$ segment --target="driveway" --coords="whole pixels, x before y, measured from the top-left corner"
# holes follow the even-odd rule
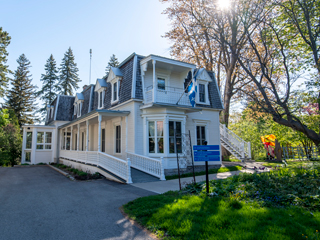
[[[126,239],[152,239],[145,232],[134,226],[120,214],[119,208],[124,204],[139,197],[155,194],[148,191],[128,185],[121,184],[106,180],[84,181],[71,181],[59,173],[46,166],[39,166],[35,167],[11,168],[0,168],[0,239],[10,240],[11,239],[17,240],[38,239],[44,240],[51,239],[78,239],[111,239],[115,240]]]

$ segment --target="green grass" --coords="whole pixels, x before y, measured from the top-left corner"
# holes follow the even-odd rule
[[[232,166],[230,167],[222,167],[214,169],[209,169],[209,174],[220,173],[232,171],[238,171],[242,169],[242,167],[240,166]],[[180,178],[192,177],[193,175],[193,173],[184,173],[186,174],[181,174]],[[178,177],[178,175],[172,175],[170,176],[166,176],[166,180],[177,179]],[[204,175],[207,173],[204,171],[200,171],[202,172],[195,172],[195,176],[199,176]]]
[[[281,168],[277,171],[255,174],[244,173],[222,180],[210,180],[210,195],[205,194],[205,183],[190,184],[180,192],[170,192],[160,195],[146,197],[137,199],[124,205],[125,212],[132,218],[163,239],[320,239],[319,233],[320,229],[320,165],[315,164],[306,168]]]
[[[220,197],[210,198],[205,196],[183,195],[176,192],[169,192],[165,194],[140,198],[128,203],[124,207],[125,212],[131,217],[161,238],[168,239],[242,239],[304,239],[304,235],[311,239],[319,239],[320,237],[316,230],[320,230],[320,213],[316,212],[312,214],[308,211],[295,207],[284,208],[266,207],[260,207],[259,204],[239,202],[236,205],[233,199]]]

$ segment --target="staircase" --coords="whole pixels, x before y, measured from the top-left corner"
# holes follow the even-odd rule
[[[220,124],[220,133],[221,145],[226,149],[234,156],[238,159],[242,161],[249,160],[251,160],[251,147],[250,142],[247,142],[242,139],[233,132],[226,127],[225,124]]]

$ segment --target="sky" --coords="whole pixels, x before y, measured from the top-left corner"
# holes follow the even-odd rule
[[[30,71],[33,79],[32,83],[41,88],[40,77],[45,73],[44,66],[52,53],[59,67],[66,50],[70,47],[73,51],[79,72],[79,76],[82,81],[79,87],[89,83],[90,61],[89,49],[92,49],[91,83],[95,83],[96,79],[104,76],[106,67],[111,55],[115,54],[120,63],[133,52],[142,55],[154,54],[170,58],[170,41],[162,37],[170,28],[169,19],[162,12],[168,5],[155,0],[93,0],[89,1],[81,0],[45,0],[40,1],[32,0],[0,0],[1,11],[0,18],[0,25],[11,37],[11,42],[7,49],[9,54],[7,63],[10,70],[16,70],[18,57],[24,53],[31,63]]]

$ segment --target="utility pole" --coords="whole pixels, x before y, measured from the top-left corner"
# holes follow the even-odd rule
[[[90,66],[89,79],[89,86],[91,83],[91,65],[92,53],[92,49],[90,49]]]

